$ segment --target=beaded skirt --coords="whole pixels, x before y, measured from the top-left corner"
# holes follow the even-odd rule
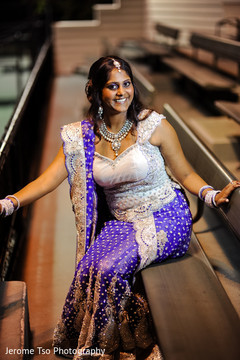
[[[151,317],[146,299],[141,289],[137,288],[135,281],[140,262],[139,245],[136,240],[136,230],[133,223],[116,220],[112,220],[105,223],[103,228],[97,238],[77,265],[73,281],[68,292],[61,317],[54,332],[53,346],[58,350],[60,355],[71,357],[77,360],[92,358],[101,359],[163,359],[155,340]],[[174,199],[159,210],[153,213],[154,221],[159,244],[154,262],[158,263],[170,258],[175,258],[184,255],[188,248],[190,240],[192,223],[190,211],[183,194],[179,189],[175,189],[176,195]]]

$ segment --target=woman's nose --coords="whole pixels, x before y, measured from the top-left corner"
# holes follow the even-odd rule
[[[123,90],[122,86],[119,86],[117,92],[118,97],[119,96],[123,96]]]

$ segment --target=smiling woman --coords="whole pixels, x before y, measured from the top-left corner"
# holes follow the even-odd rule
[[[3,216],[11,215],[14,210],[43,196],[54,189],[68,176],[70,187],[70,194],[76,221],[77,239],[77,249],[75,274],[66,299],[61,316],[54,332],[53,346],[59,350],[59,354],[72,353],[75,360],[90,359],[86,354],[98,349],[97,359],[155,360],[162,359],[161,351],[157,345],[147,301],[141,288],[136,288],[136,273],[150,264],[185,255],[190,242],[192,222],[190,210],[180,184],[199,197],[212,207],[228,202],[228,196],[240,185],[238,181],[229,184],[221,191],[216,191],[193,171],[184,156],[176,133],[164,116],[142,106],[129,64],[124,60],[116,56],[107,56],[99,59],[91,66],[86,91],[90,106],[87,119],[63,126],[61,133],[63,144],[55,159],[41,176],[21,190],[0,201],[0,211]],[[165,161],[178,182],[173,181],[166,172]]]

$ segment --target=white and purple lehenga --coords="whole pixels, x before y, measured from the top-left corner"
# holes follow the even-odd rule
[[[178,184],[171,180],[166,172],[163,159],[158,147],[152,145],[149,141],[152,133],[164,116],[152,112],[146,119],[139,121],[137,130],[138,134],[137,142],[113,160],[96,153],[94,144],[95,138],[91,122],[87,120],[63,126],[62,135],[71,192],[71,198],[76,220],[77,240],[76,270],[61,316],[54,333],[53,346],[62,349],[75,349],[64,354],[74,353],[74,360],[87,359],[83,350],[101,349],[102,353],[96,351],[96,359],[162,359],[161,354],[155,342],[148,305],[143,293],[135,288],[135,276],[138,271],[152,263],[184,255],[188,248],[191,235],[191,214],[185,198]],[[103,189],[111,216],[99,227],[97,219],[103,220],[107,210],[101,210],[97,215],[97,190],[99,186]],[[102,196],[98,202],[102,206]],[[118,358],[112,355],[118,353]]]

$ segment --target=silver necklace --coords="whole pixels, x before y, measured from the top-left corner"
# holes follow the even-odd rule
[[[116,157],[118,156],[118,153],[121,147],[121,142],[128,134],[131,128],[132,128],[133,122],[127,119],[124,124],[123,126],[117,134],[113,133],[108,130],[104,120],[102,122],[99,128],[99,131],[103,138],[108,141],[111,142],[111,146],[114,152]]]

